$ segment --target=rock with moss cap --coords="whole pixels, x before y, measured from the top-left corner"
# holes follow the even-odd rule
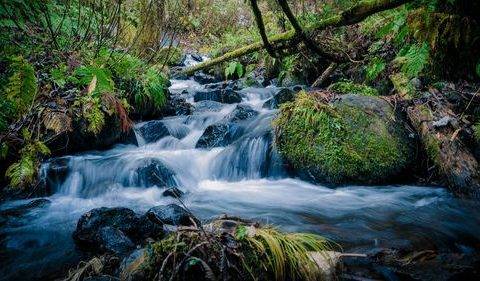
[[[276,136],[276,144],[280,152],[289,163],[297,174],[315,182],[326,182],[335,184],[356,183],[382,183],[390,181],[396,176],[400,175],[409,165],[413,158],[413,141],[409,136],[401,116],[397,114],[389,103],[377,97],[347,94],[337,97],[327,97],[321,93],[310,93],[301,92],[293,102],[285,104],[281,109],[278,118],[274,121]]]

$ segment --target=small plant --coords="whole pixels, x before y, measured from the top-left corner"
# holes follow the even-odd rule
[[[34,68],[29,62],[19,55],[18,57],[11,58],[10,68],[12,69],[12,73],[5,88],[5,96],[8,101],[10,101],[16,113],[19,114],[24,113],[33,102],[36,96],[38,88]]]
[[[10,180],[10,186],[17,188],[24,188],[33,183],[35,180],[40,162],[40,157],[51,154],[49,148],[42,142],[38,140],[34,140],[29,132],[25,128],[22,132],[25,143],[24,147],[20,151],[20,159],[15,163],[10,166],[6,171],[6,175]]]
[[[153,102],[154,106],[158,109],[162,108],[165,104],[167,100],[167,93],[169,84],[168,80],[162,72],[157,70],[156,67],[150,67],[146,72],[143,77],[143,91],[138,91],[135,95],[135,104],[139,107],[145,106],[149,102]]]
[[[226,79],[227,79],[234,76],[235,75],[240,78],[243,76],[244,72],[244,68],[242,64],[240,62],[236,61],[231,61],[225,69],[225,75]]]
[[[341,94],[354,94],[368,96],[378,96],[379,94],[377,90],[368,86],[360,84],[357,84],[351,81],[341,81],[333,84],[329,86],[329,90],[331,90]]]
[[[405,47],[401,50],[394,61],[395,63],[399,65],[402,72],[409,78],[417,77],[424,69],[429,62],[430,50],[429,45],[426,43],[420,44],[412,44]]]
[[[377,78],[379,74],[383,72],[386,66],[386,65],[385,61],[381,58],[377,57],[374,57],[366,67],[366,77],[368,81],[373,81]]]

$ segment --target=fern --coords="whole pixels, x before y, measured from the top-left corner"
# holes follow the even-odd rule
[[[75,70],[75,76],[79,79],[79,83],[84,86],[89,85],[94,77],[96,77],[96,85],[95,90],[93,94],[98,96],[103,93],[110,93],[114,91],[115,87],[114,83],[112,79],[112,75],[110,70],[104,67],[92,66],[81,66]]]
[[[35,181],[37,174],[38,169],[40,165],[40,157],[51,154],[49,148],[42,142],[38,140],[34,140],[31,135],[27,130],[23,130],[23,134],[24,140],[26,144],[20,151],[21,156],[19,160],[10,166],[8,168],[5,175],[10,179],[10,185],[15,188],[24,188],[31,184]]]
[[[386,66],[386,65],[385,61],[382,58],[376,57],[372,59],[369,64],[366,68],[366,77],[368,81],[372,81],[376,79],[381,72],[383,72]]]
[[[19,55],[18,57],[11,58],[10,68],[12,73],[5,88],[6,99],[11,102],[17,114],[24,113],[33,102],[36,96],[38,88],[34,68],[29,62]]]
[[[409,78],[417,77],[425,68],[429,61],[430,53],[430,47],[426,42],[422,44],[412,44],[403,48],[399,53],[394,62],[400,66],[402,72]]]
[[[145,105],[148,101],[152,101],[156,108],[160,108],[164,106],[167,99],[166,95],[168,90],[168,79],[159,71],[154,67],[150,67],[144,75],[143,80],[143,85],[144,91],[138,92],[135,96],[135,103],[139,106]]]

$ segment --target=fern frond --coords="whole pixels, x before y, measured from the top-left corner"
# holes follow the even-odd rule
[[[8,83],[5,88],[5,92],[7,100],[11,101],[15,109],[18,114],[24,113],[33,102],[36,96],[38,88],[37,82],[34,69],[32,65],[26,60],[23,57],[19,56],[11,58],[11,62],[10,66],[12,73],[8,80]]]

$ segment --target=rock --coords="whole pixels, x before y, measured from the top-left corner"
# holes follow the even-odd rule
[[[146,214],[140,217],[139,225],[138,230],[138,238],[140,238],[144,240],[149,238],[154,239],[160,239],[165,235],[165,231],[163,227],[163,224],[160,224],[149,219]]]
[[[107,149],[116,144],[132,144],[137,145],[135,134],[132,127],[125,132],[122,129],[120,120],[118,116],[114,114],[112,115],[105,114],[105,123],[99,133],[95,134],[89,131],[88,130],[88,123],[86,119],[73,119],[71,126],[75,130],[67,131],[55,137],[49,143],[49,147],[52,152],[52,155],[64,155],[89,150],[100,150]],[[54,133],[48,132],[44,139],[48,139],[55,134]]]
[[[414,158],[415,140],[409,137],[409,133],[406,128],[407,124],[402,116],[392,108],[388,102],[377,97],[346,94],[335,98],[329,98],[327,91],[318,93],[300,93],[291,106],[282,109],[277,120],[275,139],[276,145],[282,155],[291,165],[299,176],[314,182],[324,182],[336,184],[356,183],[363,184],[384,183],[393,181],[409,168]],[[306,120],[304,112],[311,112],[311,116]]]
[[[196,102],[206,100],[216,101],[218,102],[230,104],[235,103],[240,103],[242,99],[240,95],[236,92],[232,90],[228,89],[224,89],[226,90],[220,90],[202,91],[196,92],[194,95],[194,101]]]
[[[220,147],[225,146],[231,143],[241,135],[243,131],[241,127],[233,123],[220,122],[220,123],[213,124],[207,127],[202,135],[196,144],[196,148],[207,148]]]
[[[169,136],[171,135],[168,129],[162,121],[158,120],[153,120],[155,121],[151,121],[147,122],[137,129],[142,138],[144,139],[146,143],[150,143],[155,142],[159,140],[164,137]]]
[[[204,87],[209,90],[220,90],[224,89],[231,90],[237,90],[241,89],[243,85],[240,80],[229,80],[227,81],[223,81],[215,83],[207,84]]]
[[[94,209],[82,215],[77,224],[76,229],[73,234],[73,238],[79,245],[94,249],[99,246],[105,244],[101,230],[102,228],[109,227],[117,229],[130,238],[135,238],[138,234],[138,228],[140,220],[136,213],[128,208],[118,207],[112,208],[103,207]],[[111,233],[111,231],[107,230],[105,235]]]
[[[165,206],[159,206],[153,207],[147,211],[146,215],[150,220],[160,224],[164,224],[178,226],[187,226],[194,225],[193,220],[198,226],[199,222],[195,217],[191,216],[189,212],[183,208],[175,204],[170,204]]]
[[[204,101],[200,101],[195,104],[194,114],[202,113],[207,112],[216,112],[220,111],[223,107],[224,105],[221,103],[214,101],[206,100],[202,100]]]
[[[236,122],[245,120],[250,119],[255,117],[259,114],[257,111],[253,110],[251,106],[239,104],[236,107],[230,114],[224,118],[230,122]]]
[[[184,195],[184,192],[179,189],[175,187],[171,187],[173,188],[169,188],[162,193],[163,196],[167,197],[171,197],[178,198]]]
[[[172,96],[168,101],[164,108],[165,115],[169,116],[173,116],[190,115],[192,111],[192,105],[185,100],[185,98],[180,97],[176,96]]]
[[[114,228],[110,226],[106,226],[99,229],[97,236],[97,240],[102,251],[116,254],[121,255],[126,255],[136,247],[131,240],[121,231],[117,228]]]
[[[51,201],[47,199],[41,198],[42,199],[37,199],[33,200],[28,203],[17,206],[3,210],[0,211],[0,226],[4,225],[8,223],[10,219],[20,217],[31,211],[35,209],[42,208],[46,207],[47,206],[51,203]]]
[[[123,259],[120,265],[119,271],[121,272],[125,272],[135,267],[136,265],[140,259],[144,259],[146,254],[146,250],[145,248],[141,248],[134,251],[129,255]]]
[[[263,108],[274,109],[278,108],[280,104],[287,102],[293,101],[295,98],[295,92],[292,90],[288,88],[282,88],[276,93],[275,93],[273,97],[268,100],[263,104]]]
[[[450,116],[445,116],[440,119],[432,123],[433,127],[438,128],[444,127],[447,126],[452,123],[456,122],[455,118],[453,118]]]
[[[206,74],[205,73],[201,71],[196,71],[198,72],[195,72],[193,77],[195,81],[201,84],[206,84],[213,83],[218,81],[214,76]]]
[[[175,173],[170,169],[161,161],[157,159],[147,159],[144,167],[139,168],[136,172],[138,179],[138,184],[145,187],[150,187],[154,185],[161,187],[172,187],[177,185],[175,178]]]

